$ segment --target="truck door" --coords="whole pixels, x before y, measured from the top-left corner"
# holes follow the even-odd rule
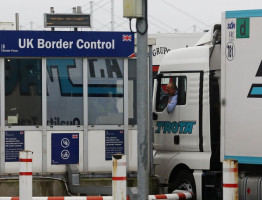
[[[201,73],[195,73],[182,72],[184,73],[161,74],[157,79],[157,85],[154,97],[155,98],[154,105],[154,142],[154,146],[156,150],[188,151],[198,151],[200,139],[199,138],[199,124],[201,104],[199,102],[203,100],[200,97],[201,86],[200,82],[202,82]],[[166,87],[169,82],[173,82],[176,84],[178,93],[178,102],[174,112],[168,113],[166,109],[167,103],[169,98],[167,94]]]

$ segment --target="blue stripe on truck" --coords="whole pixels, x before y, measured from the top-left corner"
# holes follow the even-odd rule
[[[251,91],[251,95],[262,95],[262,87],[253,87]]]
[[[253,10],[247,10],[231,11],[226,11],[225,14],[226,18],[237,18],[252,17],[261,17],[262,15],[262,9],[255,9]]]
[[[227,159],[237,160],[239,162],[237,163],[250,164],[262,164],[262,157],[256,157],[240,156],[226,156],[224,157],[225,161]]]

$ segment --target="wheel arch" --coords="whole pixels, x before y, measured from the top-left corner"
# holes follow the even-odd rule
[[[187,165],[182,163],[183,164],[179,164],[173,168],[172,172],[170,174],[168,181],[168,192],[173,192],[175,189],[186,190],[192,193],[193,195],[193,200],[197,200],[196,199],[195,195],[197,195],[196,181],[193,172],[194,174],[194,170],[190,169]]]
[[[175,174],[176,176],[180,171],[184,170],[188,170],[189,171],[193,174],[193,170],[189,168],[186,164],[181,163],[175,166],[174,167],[171,172],[168,178],[168,185],[173,178],[174,176],[175,178]]]

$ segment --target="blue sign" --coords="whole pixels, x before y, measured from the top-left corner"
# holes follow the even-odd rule
[[[105,159],[108,160],[112,160],[112,155],[117,154],[124,154],[124,130],[106,130],[105,133]]]
[[[78,164],[79,162],[79,133],[52,133],[51,136],[51,164]]]
[[[0,31],[0,56],[3,57],[129,57],[134,55],[134,34],[130,32],[80,32],[72,31]]]
[[[5,134],[5,162],[19,162],[19,152],[24,150],[24,131],[6,131]]]

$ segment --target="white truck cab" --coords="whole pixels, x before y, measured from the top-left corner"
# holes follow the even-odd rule
[[[221,166],[219,162],[220,134],[220,100],[219,91],[221,68],[220,60],[221,44],[221,26],[217,23],[213,28],[202,37],[194,47],[183,48],[174,50],[170,52],[165,56],[160,65],[158,74],[154,84],[153,108],[154,132],[154,147],[155,153],[154,157],[155,173],[159,178],[161,184],[168,186],[168,192],[172,192],[175,188],[186,189],[195,193],[199,200],[202,194],[202,176],[205,170],[220,170]],[[173,112],[168,113],[166,109],[168,98],[166,86],[170,82],[174,82],[178,89],[178,102]]]
[[[261,199],[262,193],[262,147],[261,143],[262,137],[262,125],[261,121],[262,107],[262,53],[262,28],[262,9],[258,10],[227,11],[222,14],[222,25],[217,24],[199,40],[194,47],[173,50],[166,55],[162,61],[154,85],[153,117],[154,121],[154,144],[155,153],[154,157],[155,171],[160,180],[161,184],[168,186],[169,193],[178,188],[193,191],[197,200],[205,200],[209,199],[216,200],[222,199],[222,185],[223,187],[223,199],[233,199],[246,200]],[[170,82],[175,82],[178,88],[178,102],[173,113],[167,113],[166,109],[167,101],[166,85]],[[222,181],[222,175],[221,163],[231,161],[239,163],[233,169],[229,168],[223,169],[223,176],[229,172],[237,172],[239,176],[235,174],[229,177],[239,178],[232,185]],[[226,192],[233,188],[232,196]]]

